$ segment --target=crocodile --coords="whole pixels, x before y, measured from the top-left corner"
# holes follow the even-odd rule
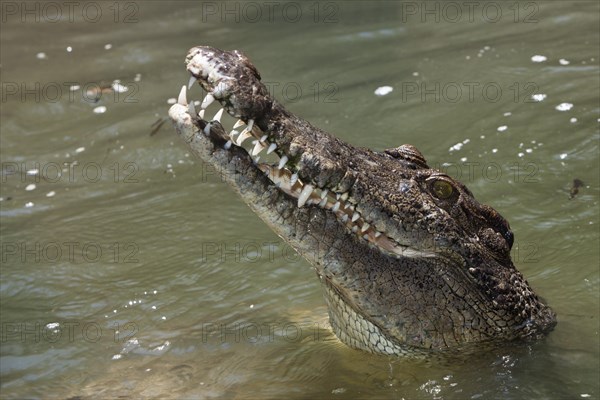
[[[353,348],[373,353],[401,356],[420,356],[438,352],[464,351],[521,339],[530,340],[542,338],[556,325],[556,315],[534,291],[512,262],[510,253],[514,238],[508,222],[494,209],[477,201],[466,186],[438,170],[429,167],[424,157],[415,147],[407,144],[381,151],[355,147],[316,127],[288,110],[270,94],[257,69],[242,51],[224,51],[213,47],[199,46],[190,49],[185,60],[186,69],[191,75],[189,83],[183,86],[169,112],[176,131],[194,154],[220,171],[222,176],[260,218],[312,264],[323,287],[332,329],[340,341]],[[201,102],[187,101],[188,93],[198,83],[207,94]],[[205,117],[206,110],[214,101],[222,106],[212,119]],[[224,111],[232,117],[233,129],[226,129],[221,121]],[[260,162],[262,156],[273,160]]]

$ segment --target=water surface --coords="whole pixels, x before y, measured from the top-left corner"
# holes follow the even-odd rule
[[[599,222],[599,8],[597,2],[477,3],[472,11],[434,2],[357,2],[283,3],[271,10],[266,3],[166,2],[84,3],[72,12],[60,1],[58,11],[41,6],[21,15],[20,2],[2,10],[1,213],[2,260],[0,293],[2,310],[1,391],[3,398],[133,397],[142,398],[366,398],[445,399],[598,398]],[[517,266],[558,314],[559,324],[545,341],[513,344],[457,362],[417,362],[364,354],[341,345],[329,329],[321,288],[311,268],[264,225],[220,179],[217,172],[190,156],[168,123],[159,126],[181,85],[188,80],[182,61],[189,47],[201,44],[246,51],[277,98],[294,112],[351,143],[380,150],[409,142],[420,149],[429,162],[465,182],[480,201],[495,206],[510,222],[517,239],[512,253]],[[118,79],[129,91],[106,93],[98,100],[85,93]],[[569,191],[575,178],[585,183],[572,199]],[[383,97],[373,94],[382,85],[394,90]],[[190,96],[202,100],[198,87]]]

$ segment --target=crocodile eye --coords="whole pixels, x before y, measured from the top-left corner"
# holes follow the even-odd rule
[[[435,196],[440,199],[447,199],[452,196],[454,190],[451,184],[443,180],[437,180],[433,182],[432,187],[433,192],[434,196]]]

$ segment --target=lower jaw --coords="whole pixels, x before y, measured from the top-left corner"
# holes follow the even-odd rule
[[[343,343],[352,348],[365,351],[372,353],[406,357],[422,358],[429,355],[428,351],[414,347],[400,344],[394,340],[387,338],[383,331],[377,326],[364,317],[345,301],[336,287],[324,277],[324,284],[325,298],[328,305],[330,323],[335,334]]]

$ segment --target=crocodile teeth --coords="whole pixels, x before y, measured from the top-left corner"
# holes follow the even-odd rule
[[[245,122],[240,119],[238,119],[235,124],[234,123],[233,129],[235,129],[243,125],[245,125]]]
[[[190,115],[195,117],[197,114],[195,110],[194,102],[192,101],[191,101],[188,106],[188,112]]]
[[[377,238],[381,236],[382,234],[381,232],[377,231],[375,233],[375,238]]]
[[[272,143],[267,150],[267,154],[268,154],[272,153],[276,148],[278,146],[274,143]]]
[[[222,107],[215,115],[213,118],[213,121],[217,121],[220,122],[224,109]]]
[[[324,199],[325,199],[329,191],[328,189],[324,189],[321,193],[321,198]]]
[[[298,206],[299,208],[303,206],[307,201],[309,197],[312,193],[314,189],[312,185],[308,184],[306,184],[302,190],[299,197],[298,198]]]
[[[244,129],[239,136],[236,144],[239,146],[241,146],[243,142],[247,139],[252,136],[250,132],[246,129]]]
[[[210,132],[211,124],[209,123],[208,122],[203,130],[203,131],[207,136]]]
[[[369,229],[370,225],[368,223],[364,223],[361,228],[361,232],[365,232]]]
[[[332,209],[332,210],[334,213],[338,211],[340,207],[340,205],[341,205],[339,201],[335,203]]]
[[[199,113],[198,114],[199,118],[203,119],[204,118],[205,110],[206,109],[201,109]]]
[[[319,207],[323,207],[322,208],[326,206],[327,202],[327,198],[325,197],[326,198],[322,198],[320,202],[318,203]]]
[[[348,214],[344,214],[344,216],[342,218],[342,222],[346,223],[347,222],[349,218]]]
[[[206,95],[201,104],[201,109],[205,109],[215,100],[214,96],[210,93]]]
[[[298,178],[298,174],[297,173],[293,173],[295,174],[292,174],[290,179],[290,183],[292,186],[297,182]]]
[[[340,197],[342,199],[340,200],[346,201],[348,198],[348,192],[343,193]]]
[[[186,86],[184,85],[180,91],[177,102],[181,105],[187,106],[188,104],[186,96]]]
[[[355,212],[352,217],[352,222],[354,222],[359,219],[360,215],[356,212]]]
[[[284,155],[280,160],[278,166],[279,169],[282,169],[284,167],[288,160],[288,157]]]
[[[240,132],[234,129],[233,128],[229,134],[229,136],[232,140],[236,135],[238,135]]]
[[[255,141],[255,144],[253,149],[251,153],[252,156],[258,155],[264,148],[264,145],[259,141]]]
[[[196,78],[193,76],[191,76],[188,83],[188,90],[190,90],[196,81]]]
[[[263,143],[267,140],[268,136],[269,135],[264,135],[260,138],[260,142],[264,142]]]
[[[254,125],[254,121],[253,119],[249,119],[248,122],[248,128],[247,126],[248,131],[252,131],[253,125]]]
[[[230,149],[232,145],[232,141],[230,140],[229,140],[225,143],[224,147],[227,151],[228,150]]]

